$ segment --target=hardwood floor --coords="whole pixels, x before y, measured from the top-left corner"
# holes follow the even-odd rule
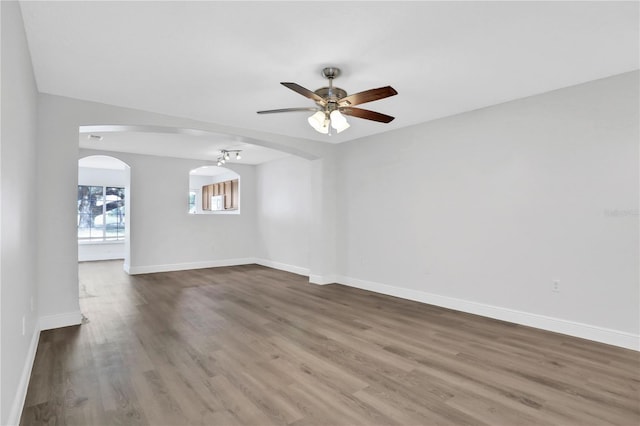
[[[42,332],[21,421],[21,425],[272,425],[437,425],[444,424],[497,425],[542,424],[569,425],[640,425],[640,356],[637,352],[337,285],[313,286],[303,277],[254,265],[132,276],[124,275],[120,261],[80,263],[81,307],[88,320],[84,325]]]

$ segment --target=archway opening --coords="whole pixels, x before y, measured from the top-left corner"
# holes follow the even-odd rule
[[[241,188],[240,175],[234,171],[224,167],[209,165],[205,165],[189,171],[189,197],[188,212],[191,214],[240,214]]]
[[[114,157],[102,155],[93,155],[78,159],[77,219],[78,261],[90,261],[122,259],[128,265],[129,253],[129,238],[130,234],[128,226],[129,209],[130,167],[124,162]]]

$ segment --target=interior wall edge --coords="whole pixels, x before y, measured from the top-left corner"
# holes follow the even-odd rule
[[[46,330],[59,328],[77,325],[81,324],[82,320],[82,315],[80,310],[76,311],[44,316],[41,316],[38,321],[39,325],[39,331],[44,331]]]
[[[572,321],[496,306],[409,289],[381,283],[363,280],[345,276],[339,276],[335,282],[348,286],[387,295],[428,304],[454,310],[522,325],[585,339],[638,351],[640,351],[640,335]]]
[[[31,374],[35,359],[41,330],[39,322],[36,322],[27,354],[25,358],[25,362],[22,371],[18,388],[15,395],[9,414],[7,426],[19,425],[21,415],[23,411],[25,401]]]

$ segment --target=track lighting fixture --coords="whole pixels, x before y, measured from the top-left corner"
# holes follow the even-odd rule
[[[242,158],[240,154],[242,150],[221,150],[220,153],[217,158],[217,166],[221,166],[226,163],[230,158],[230,154],[235,152],[235,156],[236,160],[240,160]]]

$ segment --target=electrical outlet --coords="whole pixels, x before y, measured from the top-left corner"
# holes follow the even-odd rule
[[[560,281],[556,279],[557,280],[553,280],[552,285],[552,291],[556,293],[559,293],[560,291]]]

